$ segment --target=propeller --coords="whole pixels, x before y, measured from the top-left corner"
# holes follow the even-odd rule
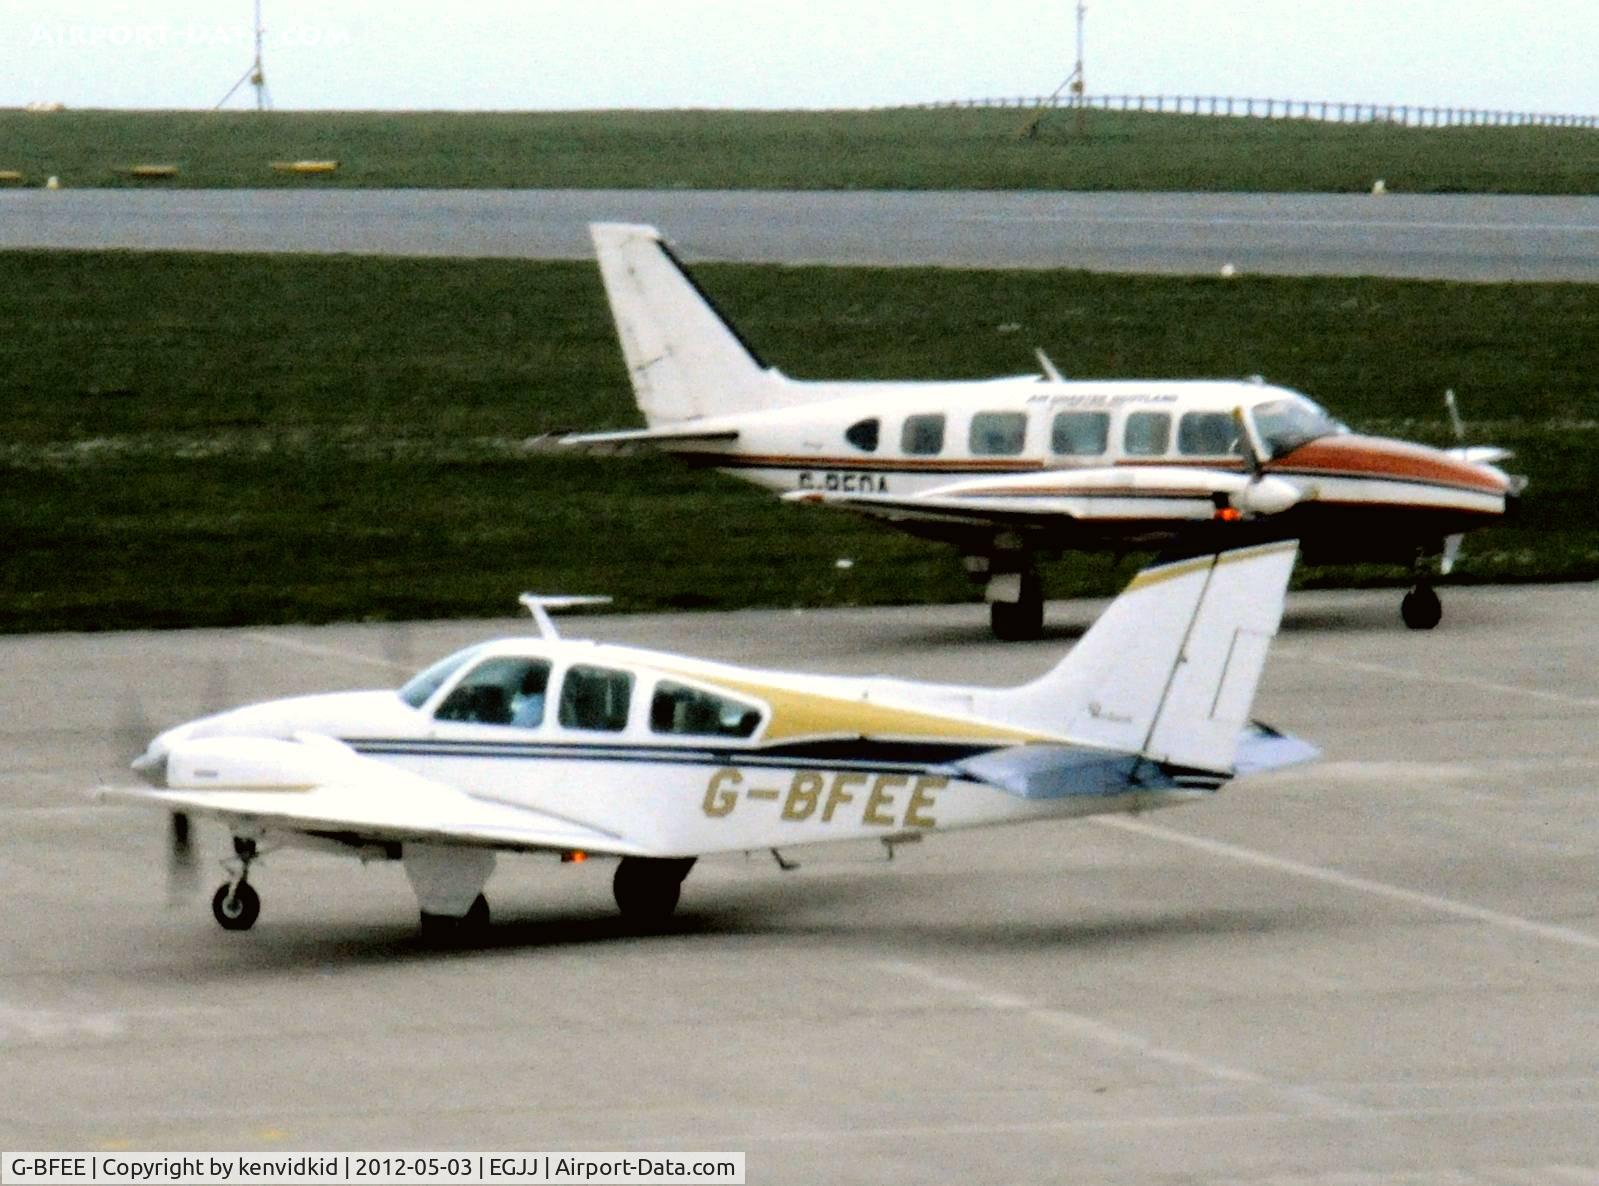
[[[1278,514],[1289,509],[1301,500],[1303,492],[1292,483],[1264,472],[1263,461],[1249,432],[1242,407],[1235,407],[1232,412],[1238,449],[1249,480],[1244,488],[1230,495],[1217,494],[1218,516],[1225,519],[1227,510],[1235,517]]]
[[[199,887],[198,865],[193,842],[191,818],[185,813],[176,811],[171,814],[169,822],[167,861],[167,896],[169,905],[177,905],[193,895]]]
[[[143,779],[158,788],[166,786],[166,763],[164,755],[151,755],[149,746],[157,731],[137,690],[130,687],[124,699],[118,726],[119,751],[137,755],[131,762],[132,769]],[[199,877],[193,820],[185,811],[173,811],[169,816],[166,839],[166,893],[168,906],[180,905],[198,889]],[[229,702],[228,672],[224,663],[218,659],[209,665],[202,695],[203,716],[215,711]]]
[[[1451,455],[1470,464],[1495,465],[1514,456],[1513,451],[1497,446],[1467,446],[1466,441],[1466,429],[1453,388],[1445,390],[1444,399],[1456,443],[1455,447],[1446,451]]]

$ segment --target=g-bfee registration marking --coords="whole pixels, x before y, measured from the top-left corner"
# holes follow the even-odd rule
[[[948,778],[926,775],[882,774],[854,771],[796,771],[785,785],[748,780],[744,771],[734,767],[723,767],[710,776],[702,803],[704,814],[714,819],[729,816],[742,800],[780,802],[780,819],[799,823],[818,815],[822,823],[832,823],[841,810],[848,818],[858,811],[860,824],[888,828],[934,828],[937,822],[930,813],[935,806],[935,792],[947,786]]]

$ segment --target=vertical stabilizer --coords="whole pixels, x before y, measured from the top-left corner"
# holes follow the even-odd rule
[[[997,707],[1006,720],[1064,734],[1083,744],[1144,756],[1172,766],[1231,774],[1271,639],[1277,633],[1298,545],[1292,541],[1230,551],[1143,569],[1056,668],[1031,684],[1001,694]]]
[[[637,402],[649,426],[662,426],[705,417],[761,410],[791,402],[781,373],[766,366],[722,316],[653,227],[624,224],[591,224],[590,228],[605,289]]]

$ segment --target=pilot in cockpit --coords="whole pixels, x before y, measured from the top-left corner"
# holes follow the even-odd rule
[[[542,724],[549,673],[548,664],[536,663],[528,667],[511,698],[511,718],[509,723],[515,727],[532,728]]]

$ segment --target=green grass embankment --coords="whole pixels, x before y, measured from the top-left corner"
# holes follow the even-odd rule
[[[1592,193],[1599,189],[1599,130],[1528,127],[1409,128],[1387,123],[1358,124],[1090,111],[1084,136],[1065,112],[1051,115],[1032,139],[1017,136],[1029,113],[1016,108],[822,112],[632,111],[490,113],[370,112],[0,111],[0,170],[21,170],[32,185],[54,174],[67,186],[620,188],[1165,190],[1346,192],[1366,190],[1380,177],[1391,190],[1413,192]],[[269,162],[336,158],[337,173],[311,178],[274,173]],[[177,165],[171,181],[137,181],[125,169],[140,163]]]
[[[526,443],[542,433],[638,423],[596,273],[591,264],[365,258],[25,252],[0,254],[0,395],[8,431],[0,446],[0,621],[8,631],[506,614],[519,590],[611,592],[623,609],[939,601],[971,596],[953,552],[829,512],[785,505],[749,485],[653,457],[589,458]],[[1445,443],[1444,387],[1458,391],[1476,442],[1513,446],[1532,484],[1521,521],[1470,538],[1460,569],[1462,580],[1524,581],[1599,577],[1599,529],[1591,510],[1599,479],[1599,295],[1591,286],[1269,278],[1219,279],[923,269],[886,270],[705,265],[699,276],[766,358],[797,377],[974,377],[1028,371],[1040,345],[1073,377],[1264,376],[1312,394],[1357,428]],[[1091,556],[1065,560],[1050,572],[1052,594],[1109,592],[1129,565]],[[1398,580],[1400,572],[1334,570],[1311,581]]]

